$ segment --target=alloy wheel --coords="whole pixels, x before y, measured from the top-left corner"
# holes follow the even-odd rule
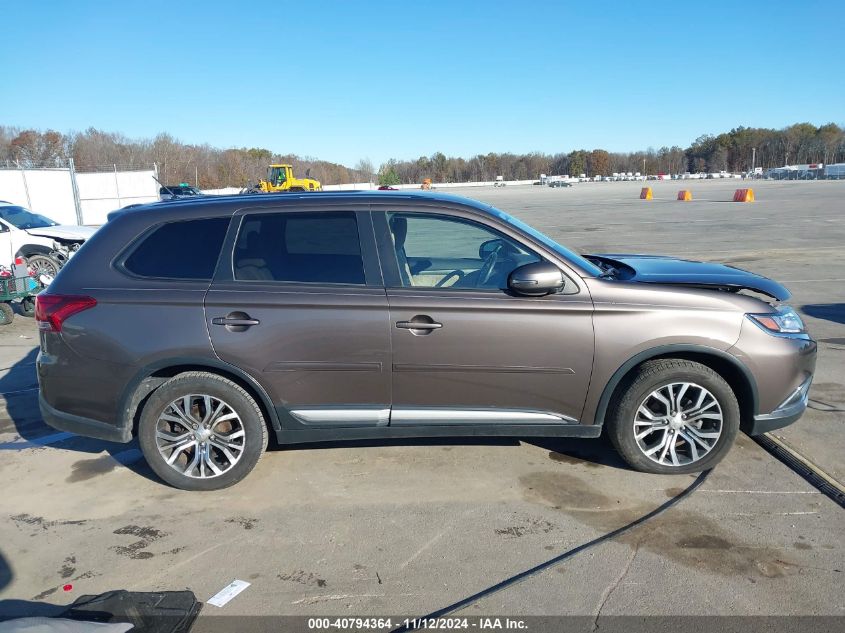
[[[175,400],[165,407],[156,424],[156,445],[162,457],[169,466],[181,474],[194,478],[207,479],[220,476],[232,469],[242,456],[245,449],[245,428],[240,417],[230,405],[221,399],[205,394],[189,394]]]
[[[51,281],[59,272],[60,264],[52,258],[46,255],[34,255],[26,258],[26,261],[29,268],[34,271],[35,278],[38,279],[43,275],[47,276]]]
[[[713,394],[701,385],[688,382],[676,382],[664,385],[654,390],[645,397],[638,408],[633,421],[634,435],[638,446],[645,456],[662,466],[684,466],[701,460],[713,450],[721,435],[723,427],[723,414],[720,404]]]

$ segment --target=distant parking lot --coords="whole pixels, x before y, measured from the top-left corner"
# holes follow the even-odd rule
[[[641,516],[691,484],[694,476],[653,476],[630,471],[601,440],[464,440],[356,443],[271,449],[251,476],[236,487],[213,493],[187,493],[164,486],[146,467],[135,444],[119,445],[60,434],[44,425],[38,414],[34,366],[37,332],[32,321],[21,317],[0,331],[0,474],[0,618],[23,612],[50,612],[49,604],[66,604],[79,595],[121,588],[139,590],[192,589],[203,602],[236,577],[252,584],[223,608],[206,606],[196,631],[210,615],[426,615]],[[744,435],[729,456],[694,495],[639,529],[462,608],[463,614],[578,615],[597,621],[612,615],[845,615],[845,523],[841,509]],[[776,434],[840,482],[845,481],[845,215],[845,182],[791,182],[713,180],[636,183],[582,183],[568,189],[533,186],[452,190],[499,206],[582,253],[656,253],[725,262],[773,277],[786,285],[821,349],[810,409],[800,422]],[[754,187],[756,203],[730,203],[737,187]],[[677,189],[692,189],[693,201],[677,202]],[[655,199],[639,201],[639,189],[651,185]]]

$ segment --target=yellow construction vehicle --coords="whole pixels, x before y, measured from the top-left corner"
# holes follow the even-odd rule
[[[322,187],[319,181],[309,178],[296,178],[293,173],[293,169],[291,165],[287,164],[270,164],[267,169],[267,176],[266,180],[260,180],[257,187],[262,192],[307,191],[321,191]]]

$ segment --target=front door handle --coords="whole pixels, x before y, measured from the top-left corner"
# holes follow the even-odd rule
[[[396,323],[396,327],[402,329],[407,329],[430,330],[439,329],[443,327],[441,323],[430,323],[406,321],[401,321]]]
[[[252,326],[259,325],[261,321],[252,318],[245,312],[230,312],[226,317],[216,317],[211,319],[212,325],[218,325],[225,326],[228,331],[236,332],[243,331]]]
[[[216,325],[237,326],[251,326],[260,324],[260,321],[256,319],[242,319],[223,317],[212,318],[212,324]]]
[[[410,330],[412,334],[419,335],[429,334],[433,331],[442,328],[442,324],[435,321],[430,317],[426,315],[418,315],[407,321],[400,321],[396,323],[396,328]]]

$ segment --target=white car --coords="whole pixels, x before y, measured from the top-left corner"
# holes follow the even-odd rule
[[[16,257],[24,257],[28,265],[39,273],[55,276],[61,266],[97,229],[90,227],[59,224],[42,215],[30,211],[24,207],[5,202],[0,202],[0,264],[9,268]]]

